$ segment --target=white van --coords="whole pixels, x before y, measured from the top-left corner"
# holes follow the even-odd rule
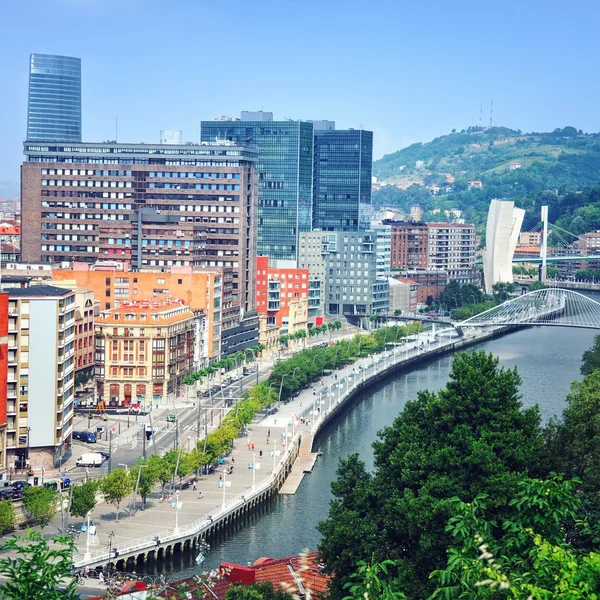
[[[76,466],[91,467],[98,467],[102,465],[103,459],[102,455],[99,453],[86,453],[79,457],[76,462]]]

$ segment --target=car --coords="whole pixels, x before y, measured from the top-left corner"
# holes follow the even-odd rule
[[[176,420],[176,415],[173,413],[169,413],[166,419],[167,422],[175,422]]]
[[[277,413],[279,408],[275,407],[273,408],[272,408],[267,411],[267,415],[273,415]]]
[[[81,435],[84,433],[80,431],[74,431],[72,435],[73,439],[77,440],[81,440]]]
[[[108,452],[102,451],[97,452],[102,456],[103,460],[107,461],[110,457],[110,455]]]
[[[96,435],[92,432],[88,431],[83,431],[85,432],[80,432],[80,436],[78,439],[86,443],[96,443],[97,441]]]
[[[0,502],[3,501],[8,500],[12,501],[13,497],[13,493],[12,488],[6,488],[2,490],[0,490]]]

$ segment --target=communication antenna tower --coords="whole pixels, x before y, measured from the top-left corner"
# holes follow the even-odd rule
[[[494,127],[493,126],[493,100],[491,100],[490,113],[490,128]]]
[[[479,125],[480,128],[484,127],[483,126],[483,103],[481,103],[480,106]]]

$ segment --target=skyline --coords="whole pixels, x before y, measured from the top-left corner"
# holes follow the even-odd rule
[[[593,33],[594,16],[600,16],[600,8],[590,1],[566,7],[557,2],[505,3],[501,9],[473,2],[461,2],[457,9],[435,1],[426,16],[415,6],[399,6],[386,1],[368,9],[356,2],[286,6],[285,12],[276,3],[263,2],[260,10],[249,11],[241,1],[229,6],[199,6],[190,0],[179,1],[180,10],[167,11],[156,0],[94,1],[82,6],[75,0],[33,1],[24,7],[12,4],[4,8],[5,22],[12,25],[0,42],[3,59],[0,71],[7,90],[0,100],[4,122],[4,143],[0,150],[0,180],[18,181],[26,128],[28,62],[30,53],[58,54],[82,58],[83,141],[114,139],[117,118],[119,142],[158,142],[160,129],[182,129],[185,141],[198,141],[200,121],[223,115],[238,117],[241,110],[272,110],[275,119],[327,119],[336,121],[337,129],[362,128],[374,131],[374,159],[403,147],[478,123],[482,104],[484,125],[489,123],[490,101],[494,100],[494,124],[530,131],[545,131],[570,124],[585,131],[597,131],[595,100],[600,84],[589,76],[589,67],[600,47]]]

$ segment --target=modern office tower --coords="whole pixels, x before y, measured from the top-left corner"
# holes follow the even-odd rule
[[[75,295],[73,291],[48,285],[38,285],[26,288],[12,288],[8,290],[9,297],[7,405],[7,462],[17,468],[25,468],[28,463],[33,469],[59,467],[65,452],[65,444],[70,442],[73,426],[73,416],[75,355]]]
[[[269,257],[258,257],[257,262],[257,311],[267,315],[267,326],[276,325],[280,331],[280,335],[293,334],[300,330],[306,330],[308,326],[309,278],[309,270],[305,268],[298,268],[291,266],[269,265]]]
[[[309,269],[311,276],[320,280],[324,277],[324,302],[327,314],[334,316],[342,316],[356,321],[373,314],[387,312],[389,308],[389,289],[387,278],[377,278],[375,243],[375,234],[371,232],[328,232],[315,231],[301,234],[299,266]]]
[[[369,229],[371,208],[372,155],[373,135],[371,131],[352,130],[314,130],[314,137],[313,228],[325,231],[364,231]]]
[[[121,302],[118,307],[101,312],[96,321],[95,346],[97,358],[96,371],[96,390],[98,400],[103,402],[105,407],[127,408],[133,404],[145,411],[171,404],[180,399],[183,389],[183,378],[194,369],[194,315],[190,308],[168,296],[163,299],[156,297],[148,301]]]
[[[335,130],[335,121],[323,120],[309,120],[308,122],[312,123],[314,131],[321,130]]]
[[[513,201],[505,201],[494,199],[490,204],[487,221],[486,232],[486,247],[483,253],[483,262],[486,293],[491,293],[494,284],[500,282],[512,282],[513,278],[512,269],[512,261],[519,235],[525,212],[522,208],[516,208]]]
[[[311,123],[298,121],[228,121],[220,119],[211,121],[203,121],[201,125],[201,142],[213,142],[221,140],[240,145],[255,146],[259,152],[257,166],[259,176],[258,187],[258,237],[257,248],[258,254],[277,260],[297,260],[299,232],[312,230],[313,127]]]
[[[22,230],[22,257],[25,262],[85,262],[93,264],[100,260],[111,260],[129,263],[132,269],[183,267],[218,268],[231,272],[225,285],[231,285],[233,306],[223,307],[223,329],[228,324],[226,312],[230,311],[235,327],[221,335],[221,353],[234,352],[255,344],[258,337],[258,323],[255,310],[257,179],[255,165],[258,152],[254,149],[227,144],[174,145],[114,144],[56,144],[52,146],[25,143],[25,160],[21,172],[21,182],[23,214],[29,215]]]
[[[30,54],[27,132],[27,141],[38,142],[82,142],[81,90],[81,59],[72,57],[40,54]]]

